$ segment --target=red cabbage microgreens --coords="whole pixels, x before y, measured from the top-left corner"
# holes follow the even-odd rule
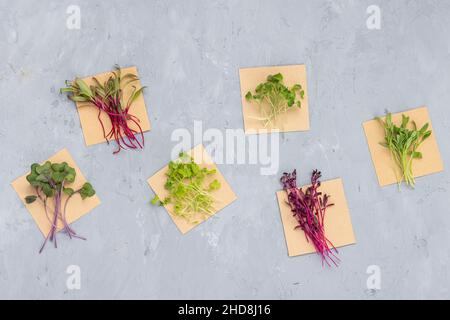
[[[307,242],[313,244],[317,252],[322,257],[322,266],[325,262],[329,267],[332,263],[337,266],[340,260],[336,255],[338,252],[331,242],[326,238],[324,225],[326,209],[334,204],[329,203],[329,196],[319,191],[321,184],[319,180],[321,177],[321,171],[314,170],[311,177],[311,186],[305,188],[305,192],[302,188],[298,188],[296,178],[297,178],[296,169],[291,173],[284,173],[281,182],[288,196],[288,203],[299,225],[294,229],[300,229],[304,231]]]
[[[31,172],[26,178],[29,183],[35,190],[35,194],[25,197],[26,204],[30,204],[39,199],[43,204],[47,218],[51,226],[51,228],[39,252],[40,254],[48,241],[53,242],[56,249],[57,245],[56,235],[58,231],[58,225],[60,221],[63,226],[63,230],[71,238],[86,239],[77,235],[69,225],[66,219],[66,211],[68,202],[74,195],[79,194],[83,200],[95,195],[95,191],[90,183],[86,182],[80,189],[75,190],[67,186],[74,182],[76,177],[76,171],[65,162],[61,163],[52,163],[48,161],[44,165],[34,164],[31,167]],[[54,209],[48,208],[48,201],[52,198],[54,202]],[[64,193],[67,197],[63,206],[62,201]]]
[[[116,69],[103,85],[94,77],[95,85],[89,86],[81,79],[77,78],[72,82],[66,81],[67,88],[60,88],[60,93],[69,93],[69,99],[75,102],[87,103],[94,106],[98,109],[98,119],[102,128],[104,137],[109,145],[110,140],[115,139],[118,147],[114,154],[119,153],[121,149],[127,148],[132,149],[143,148],[144,144],[144,137],[142,129],[139,124],[140,120],[129,112],[131,105],[142,93],[145,87],[137,89],[134,85],[132,93],[127,101],[124,100],[123,91],[128,85],[139,80],[136,75],[129,73],[122,76],[120,67],[116,65]],[[112,127],[109,133],[106,133],[105,128],[100,116],[102,112],[106,113],[109,117]],[[137,127],[139,131],[133,129],[129,127],[129,123],[134,123]],[[140,134],[141,142],[134,136]]]

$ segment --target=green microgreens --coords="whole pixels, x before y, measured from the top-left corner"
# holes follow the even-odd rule
[[[26,204],[31,204],[39,199],[44,206],[46,216],[52,226],[40,250],[41,253],[48,240],[53,241],[56,248],[57,246],[56,237],[59,222],[62,223],[64,231],[68,234],[71,239],[73,237],[85,240],[74,232],[69,225],[66,219],[66,211],[68,202],[75,194],[79,194],[83,200],[87,198],[95,195],[95,191],[90,183],[86,182],[80,189],[76,190],[66,186],[74,182],[76,178],[76,171],[65,162],[61,163],[52,163],[49,160],[42,165],[36,163],[31,166],[31,172],[26,178],[29,183],[35,190],[35,194],[25,197]],[[54,209],[52,210],[48,207],[48,202],[51,197],[54,201]],[[63,194],[68,195],[63,206],[62,200]],[[50,217],[50,210],[53,211],[53,217]]]
[[[385,121],[378,117],[376,118],[384,128],[385,134],[385,141],[380,143],[383,146],[389,149],[392,157],[398,167],[400,168],[402,176],[397,178],[399,187],[402,181],[405,181],[406,185],[412,188],[415,186],[415,179],[413,173],[413,159],[422,159],[423,157],[422,153],[417,150],[425,140],[431,136],[432,132],[428,129],[430,124],[426,124],[420,129],[418,129],[416,123],[412,120],[410,126],[410,117],[402,115],[402,122],[400,127],[394,124],[392,120],[392,116],[389,112],[386,117]]]
[[[220,182],[216,179],[209,183],[206,183],[206,178],[215,175],[217,170],[213,169],[201,168],[193,159],[185,153],[181,153],[179,159],[170,162],[168,167],[167,178],[165,185],[165,189],[170,193],[164,200],[160,200],[157,195],[152,199],[151,203],[155,205],[164,205],[173,204],[174,208],[174,214],[185,219],[191,223],[199,222],[195,220],[196,214],[200,214],[204,216],[211,216],[214,212],[214,206],[215,200],[211,192],[218,190],[222,187]]]
[[[290,108],[295,107],[301,108],[301,102],[304,98],[305,93],[300,84],[295,84],[290,89],[283,84],[283,75],[279,73],[274,75],[269,75],[266,82],[259,84],[256,88],[254,93],[248,92],[245,97],[248,102],[255,101],[258,103],[262,117],[254,118],[264,122],[264,127],[268,127],[269,125],[273,125],[280,114],[287,112]]]

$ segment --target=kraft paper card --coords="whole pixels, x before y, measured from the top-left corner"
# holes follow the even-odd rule
[[[341,178],[323,182],[320,188],[320,191],[330,196],[330,203],[335,204],[327,209],[325,219],[325,235],[333,244],[337,248],[357,243],[356,242],[343,185]],[[278,191],[277,195],[288,251],[290,257],[308,254],[317,252],[312,244],[307,242],[303,230],[299,229],[295,229],[298,224],[294,216],[288,203],[288,199],[286,191]]]
[[[211,182],[216,178],[220,183],[222,187],[218,190],[213,192],[213,195],[216,199],[214,206],[215,208],[213,215],[215,214],[233,202],[237,199],[235,194],[206,151],[202,145],[198,145],[198,146],[185,153],[193,157],[194,161],[202,167],[205,167],[209,169],[216,169],[216,174],[209,178],[210,180],[205,181],[206,184]],[[168,196],[168,192],[164,186],[166,182],[166,174],[168,170],[168,165],[149,178],[148,183],[158,197],[163,200]],[[210,218],[202,215],[198,215],[199,223],[195,224],[189,222],[185,219],[174,215],[174,209],[172,204],[164,206],[174,222],[182,234],[185,234],[201,223]]]
[[[244,68],[239,70],[244,124],[246,134],[252,134],[267,130],[275,130],[283,132],[307,131],[310,129],[308,96],[306,66],[304,65],[292,65],[288,66],[259,67],[255,68]],[[289,88],[296,84],[300,84],[305,92],[304,99],[301,100],[302,108],[294,107],[290,108],[286,113],[280,115],[274,124],[265,127],[264,121],[255,118],[261,118],[261,113],[257,102],[248,102],[245,97],[250,90],[253,94],[258,85],[266,81],[269,75],[273,75],[278,73],[282,73],[284,84]]]
[[[99,110],[91,104],[87,103],[76,103],[83,133],[86,145],[88,146],[101,143],[106,142],[103,131],[98,119]],[[141,127],[143,132],[149,131],[151,128],[143,95],[141,94],[133,103],[130,108],[130,113],[140,120],[139,124]],[[102,85],[112,74],[112,72],[107,72],[95,76],[89,77],[83,79],[89,86],[94,84],[93,77],[97,78]],[[127,101],[133,91],[133,86],[135,86],[138,91],[142,86],[140,80],[126,86],[123,92],[124,101]],[[112,126],[107,113],[101,112],[100,117],[105,127],[105,132],[107,133],[111,130]],[[122,76],[128,73],[138,76],[137,67],[121,68]],[[139,131],[137,126],[133,122],[129,122],[130,128]]]
[[[45,237],[50,232],[51,224],[46,215],[43,203],[41,201],[37,200],[31,204],[27,204],[24,200],[26,196],[36,194],[34,189],[25,178],[29,173],[24,175],[12,182],[12,186],[22,201],[36,223],[38,227]],[[66,212],[68,224],[71,224],[89,212],[100,204],[100,200],[97,195],[82,200],[80,196],[74,195],[68,203]],[[77,190],[87,181],[71,156],[67,150],[64,149],[47,160],[56,163],[68,162],[67,163],[76,170],[76,177],[75,182],[67,186]],[[53,201],[48,202],[49,216],[53,216],[53,210],[54,206]],[[64,203],[68,196],[64,195],[63,194],[62,203]],[[58,231],[62,230],[62,225],[59,221]]]
[[[397,126],[401,124],[402,113],[410,117],[417,125],[420,128],[427,123],[429,123],[432,134],[428,139],[423,142],[418,151],[422,152],[424,158],[413,160],[413,173],[414,177],[419,177],[443,171],[444,167],[439,150],[428,112],[426,107],[419,108],[391,115],[392,119]],[[392,158],[388,149],[379,144],[385,140],[384,129],[377,120],[371,120],[364,123],[363,125],[369,148],[380,186],[385,186],[397,183],[397,177],[401,177],[401,173],[395,162]],[[385,120],[385,116],[381,119]]]

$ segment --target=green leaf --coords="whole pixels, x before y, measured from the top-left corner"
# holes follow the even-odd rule
[[[89,102],[89,99],[81,96],[69,96],[69,99],[75,102]]]
[[[80,194],[83,200],[89,197],[91,197],[95,195],[95,191],[90,183],[86,182],[80,190]]]
[[[63,188],[63,191],[66,195],[71,196],[75,193],[75,190],[71,188]]]
[[[422,153],[420,152],[413,152],[411,155],[413,159],[422,159],[423,157]]]
[[[59,163],[61,164],[52,164],[51,167],[53,171],[59,172],[63,172],[65,168],[65,164],[63,163]]]
[[[35,173],[37,176],[36,168],[40,166],[39,165],[38,163],[35,163],[31,165],[31,173]]]
[[[214,181],[210,183],[209,188],[210,191],[214,191],[220,189],[221,187],[221,185],[219,181],[218,180],[214,180]]]
[[[432,132],[430,131],[429,131],[425,133],[422,138],[422,141],[424,141],[431,136]]]
[[[151,204],[154,205],[160,205],[161,203],[161,202],[158,196],[157,195],[151,200]]]
[[[65,88],[60,88],[60,94],[67,93],[74,93],[75,91],[73,87],[67,87]]]
[[[392,124],[392,114],[390,113],[388,113],[386,117],[386,122],[388,126],[391,126]]]
[[[66,177],[66,173],[62,172],[53,172],[51,178],[54,182],[58,184],[63,182],[64,181]]]
[[[67,182],[72,183],[74,182],[76,177],[76,173],[75,169],[71,167],[66,164],[64,173],[66,174],[65,179]]]
[[[403,113],[402,116],[402,121],[401,128],[406,128],[410,118],[406,116]]]
[[[276,83],[280,83],[283,79],[283,77],[281,73],[280,73],[273,75],[269,75],[267,79],[269,82]]]
[[[92,91],[91,90],[89,86],[81,79],[77,78],[75,81],[79,88],[81,93],[89,97],[93,97]]]
[[[45,165],[37,165],[35,168],[36,173],[39,174],[50,172],[48,171],[51,170],[51,163],[48,161],[43,164]]]
[[[43,174],[41,174],[37,176],[35,180],[38,182],[43,182],[47,183],[49,179],[49,177]]]
[[[246,95],[245,97],[247,101],[251,101],[253,98],[253,96],[251,92],[249,91]]]
[[[42,189],[43,193],[48,197],[53,197],[54,193],[54,191],[50,185],[48,184],[43,184]]]
[[[129,105],[133,104],[134,101],[141,95],[143,91],[146,87],[141,87],[140,89],[136,90],[130,98],[130,100],[128,104]]]
[[[36,179],[38,175],[35,173],[30,173],[30,174],[26,176],[26,180],[31,183],[32,182],[36,181]]]
[[[422,134],[424,133],[428,130],[429,124],[430,123],[427,123],[420,129],[420,133]]]
[[[36,201],[37,200],[37,196],[35,195],[31,195],[26,197],[25,198],[25,202],[28,204],[30,204]]]

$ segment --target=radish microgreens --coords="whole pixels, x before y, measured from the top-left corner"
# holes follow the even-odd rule
[[[77,235],[69,225],[66,218],[67,204],[72,197],[78,194],[83,200],[95,195],[95,191],[90,183],[86,182],[80,189],[76,190],[67,186],[75,181],[76,177],[76,171],[65,162],[61,163],[52,163],[49,160],[42,165],[36,163],[31,166],[31,172],[26,178],[29,183],[35,190],[35,194],[25,197],[26,204],[31,204],[37,200],[41,201],[44,207],[45,213],[48,220],[51,225],[51,228],[39,252],[40,254],[48,241],[53,242],[56,249],[57,245],[56,235],[58,231],[58,225],[61,221],[64,230],[70,238],[86,239]],[[49,199],[53,199],[54,204],[52,209],[48,207]],[[62,204],[63,195],[66,195],[66,200]]]

